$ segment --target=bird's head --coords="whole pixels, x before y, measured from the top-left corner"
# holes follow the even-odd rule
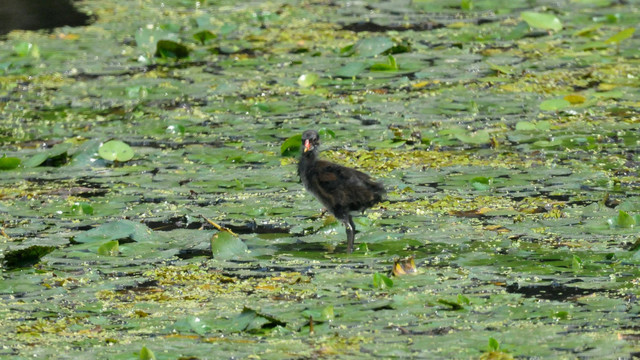
[[[306,130],[302,135],[302,149],[303,155],[310,152],[312,153],[316,151],[318,146],[320,145],[320,141],[318,132],[314,130]]]

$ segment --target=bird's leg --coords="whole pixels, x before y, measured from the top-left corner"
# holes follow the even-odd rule
[[[345,225],[347,238],[347,252],[348,254],[352,253],[354,245],[355,235],[355,225],[350,214],[349,213],[344,221],[343,219],[343,221]]]

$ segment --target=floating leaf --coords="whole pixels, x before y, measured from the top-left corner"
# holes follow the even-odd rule
[[[176,321],[171,327],[171,332],[177,332],[181,334],[190,333],[194,333],[200,335],[204,335],[207,333],[211,332],[212,329],[210,325],[199,317],[195,316],[188,316]]]
[[[510,66],[500,65],[494,64],[490,62],[487,62],[491,69],[504,74],[512,74],[514,70],[514,68]]]
[[[571,105],[572,104],[568,101],[564,99],[550,99],[544,101],[540,103],[539,108],[544,111],[555,111],[563,109]]]
[[[355,46],[355,50],[358,56],[363,57],[369,57],[378,55],[392,48],[394,44],[392,40],[385,36],[379,36],[360,40]]]
[[[40,53],[39,48],[38,46],[32,43],[26,42],[20,42],[14,46],[14,51],[17,55],[21,57],[25,57],[29,56],[34,58],[38,58],[40,57]]]
[[[611,228],[631,228],[635,226],[640,220],[640,215],[632,216],[623,210],[619,210],[619,214],[615,217],[608,219],[608,222]]]
[[[211,239],[211,251],[214,258],[226,260],[243,256],[247,251],[247,246],[241,239],[229,233],[230,232],[219,232],[213,235]]]
[[[571,104],[581,104],[585,102],[586,100],[587,99],[583,96],[578,94],[569,94],[564,97],[564,100],[568,101]]]
[[[615,34],[603,42],[608,43],[618,43],[626,39],[630,38],[633,34],[635,30],[635,28],[627,28]]]
[[[50,149],[40,152],[28,159],[23,163],[23,167],[28,168],[36,167],[41,165],[50,166],[58,166],[62,165],[66,163],[67,157],[67,152],[71,147],[71,143],[61,143],[56,145]]]
[[[479,191],[485,191],[490,189],[493,181],[493,179],[489,177],[485,177],[479,176],[481,177],[475,177],[470,180],[470,182],[473,188]]]
[[[388,55],[386,63],[375,63],[371,65],[370,70],[373,71],[396,71],[399,69],[395,59],[392,55]]]
[[[567,320],[569,316],[569,313],[566,311],[559,311],[552,314],[552,317],[562,320]]]
[[[603,24],[595,24],[579,30],[573,33],[573,36],[590,36],[598,30],[602,25]]]
[[[382,274],[378,272],[377,272],[373,274],[373,287],[377,289],[381,289],[394,287],[393,286],[393,281],[385,275]]]
[[[336,71],[335,75],[339,77],[350,78],[358,76],[361,73],[367,68],[367,64],[363,62],[352,62],[343,66]]]
[[[281,146],[281,156],[297,156],[300,152],[302,138],[301,134],[297,134],[285,140]]]
[[[461,0],[460,6],[462,10],[469,11],[473,10],[474,6],[474,4],[472,0]]]
[[[579,270],[583,269],[583,260],[577,256],[575,255],[573,255],[572,260],[572,269],[575,270]]]
[[[112,140],[102,144],[98,150],[98,153],[104,160],[125,162],[133,158],[134,152],[132,148],[127,144],[121,141],[117,140]]]
[[[327,138],[335,138],[336,136],[335,132],[333,130],[326,128],[322,128],[318,130],[319,135],[324,139]]]
[[[170,125],[165,129],[165,133],[170,134],[180,135],[180,136],[184,135],[186,130],[184,126],[179,124],[175,125]]]
[[[278,319],[273,316],[257,311],[245,306],[240,314],[228,322],[228,326],[225,326],[225,330],[236,332],[246,331],[254,333],[270,329],[276,326],[284,327],[287,324],[283,321]]]
[[[86,243],[102,241],[119,240],[126,239],[141,242],[150,241],[152,232],[146,225],[128,220],[119,220],[104,224],[98,227],[84,232],[74,237],[74,241],[77,243]]]
[[[297,82],[300,87],[306,88],[310,87],[316,83],[319,78],[319,76],[315,73],[306,73],[308,74],[303,74],[298,78]]]
[[[464,308],[460,303],[451,301],[444,299],[438,299],[437,302],[443,305],[445,305],[449,307],[449,310],[456,311],[464,309]]]
[[[306,310],[301,313],[306,318],[312,318],[316,322],[323,322],[332,320],[335,318],[334,309],[333,305],[329,305],[320,310]]]
[[[91,215],[95,212],[94,211],[93,207],[89,204],[85,202],[76,202],[71,208],[71,214],[78,216],[85,215]]]
[[[0,159],[0,170],[11,170],[16,168],[20,165],[21,161],[19,158],[13,157],[6,157],[6,155],[1,158]]]
[[[30,246],[12,250],[6,249],[4,252],[3,261],[5,269],[13,269],[25,267],[29,267],[39,262],[42,257],[50,253],[57,248],[53,246],[49,246],[34,245]]]
[[[145,346],[143,346],[141,350],[140,349],[139,358],[141,360],[156,360],[156,358],[153,352]]]
[[[562,30],[562,24],[559,19],[555,16],[551,14],[531,12],[526,11],[521,13],[522,19],[528,23],[530,27],[558,31]]]
[[[491,337],[490,336],[488,343],[489,352],[490,351],[495,352],[499,351],[500,347],[499,343],[495,338]]]
[[[203,45],[207,42],[216,38],[218,36],[211,31],[209,30],[204,30],[199,32],[198,32],[193,35],[193,38],[198,41]]]
[[[459,141],[470,144],[488,144],[491,140],[488,130],[482,130],[472,133],[458,133],[454,135]]]
[[[155,57],[179,59],[189,57],[190,50],[186,46],[174,41],[170,40],[159,40],[156,46]]]
[[[519,131],[532,131],[537,130],[537,129],[534,123],[526,121],[520,121],[516,123],[515,129]]]
[[[461,294],[458,294],[457,299],[457,300],[459,304],[470,305],[471,303],[471,302],[469,298]]]
[[[97,250],[98,255],[109,256],[117,256],[119,253],[119,242],[116,240],[112,240],[114,241],[109,241],[99,246]]]
[[[141,99],[147,97],[149,92],[147,87],[145,86],[133,86],[129,87],[126,87],[125,90],[127,97],[137,99]]]

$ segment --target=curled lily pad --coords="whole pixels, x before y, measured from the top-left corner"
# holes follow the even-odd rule
[[[300,76],[297,81],[298,85],[301,87],[305,88],[310,87],[316,83],[318,81],[319,77],[316,73],[307,73],[300,75]]]
[[[210,40],[217,38],[218,37],[214,33],[209,30],[204,30],[199,32],[198,32],[193,35],[193,38],[198,41],[203,45]]]
[[[616,216],[607,220],[608,223],[611,228],[632,228],[636,226],[640,220],[640,215],[633,216],[622,210],[619,210],[619,214]]]
[[[127,144],[121,141],[117,140],[111,140],[101,145],[98,151],[98,153],[103,159],[111,161],[118,161],[122,162],[127,161],[133,158],[134,152],[132,148]]]
[[[381,289],[394,287],[393,286],[393,282],[390,278],[385,275],[378,272],[377,272],[373,274],[373,287],[377,289]]]
[[[297,134],[285,140],[281,146],[281,156],[295,156],[299,154],[301,145],[302,138],[301,134]]]
[[[189,56],[190,50],[186,46],[174,41],[168,40],[159,40],[156,46],[155,56],[163,58],[172,58],[176,59],[185,58]]]
[[[43,165],[54,166],[58,166],[62,165],[66,163],[67,157],[67,152],[71,147],[71,143],[62,143],[54,146],[52,148],[38,153],[26,160],[22,165],[26,168],[30,168],[39,166]]]
[[[74,215],[91,215],[95,212],[94,211],[93,207],[89,204],[85,202],[76,202],[71,208],[71,213]]]
[[[105,243],[100,246],[97,250],[98,255],[109,256],[117,256],[119,253],[119,243],[117,240],[113,240]]]
[[[605,43],[618,43],[622,41],[631,37],[635,31],[635,28],[627,28],[615,34],[606,40],[605,39]]]
[[[180,136],[184,135],[186,130],[184,126],[179,124],[175,124],[177,125],[170,125],[165,129],[165,133],[169,134],[173,134],[180,135]]]
[[[154,353],[149,349],[145,346],[144,345],[140,351],[139,356],[140,360],[155,360],[156,358]]]
[[[493,184],[493,179],[489,177],[485,177],[482,176],[478,177],[474,177],[474,178],[470,180],[470,182],[473,188],[479,191],[485,191],[491,188],[492,182]]]
[[[399,68],[396,61],[395,57],[391,55],[388,55],[387,60],[387,62],[375,63],[371,65],[370,70],[373,71],[397,71]]]
[[[333,130],[326,128],[322,128],[318,130],[319,135],[323,138],[335,138],[336,136],[335,132]]]
[[[20,165],[21,161],[19,158],[13,157],[9,157],[3,156],[0,160],[0,170],[11,170],[16,168]]]
[[[35,44],[27,42],[20,42],[14,46],[14,51],[18,56],[23,57],[27,57],[29,56],[35,58],[39,58],[40,56],[40,52],[39,47]]]

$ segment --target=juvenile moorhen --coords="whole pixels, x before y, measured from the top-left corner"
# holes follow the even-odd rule
[[[370,176],[360,171],[323,160],[318,159],[318,147],[320,143],[318,131],[308,130],[302,134],[302,152],[298,167],[298,173],[306,189],[310,192],[338,219],[343,222],[346,228],[347,242],[347,252],[352,253],[355,236],[355,227],[351,215],[351,211],[363,211],[381,201],[385,193],[383,184],[373,181]]]

